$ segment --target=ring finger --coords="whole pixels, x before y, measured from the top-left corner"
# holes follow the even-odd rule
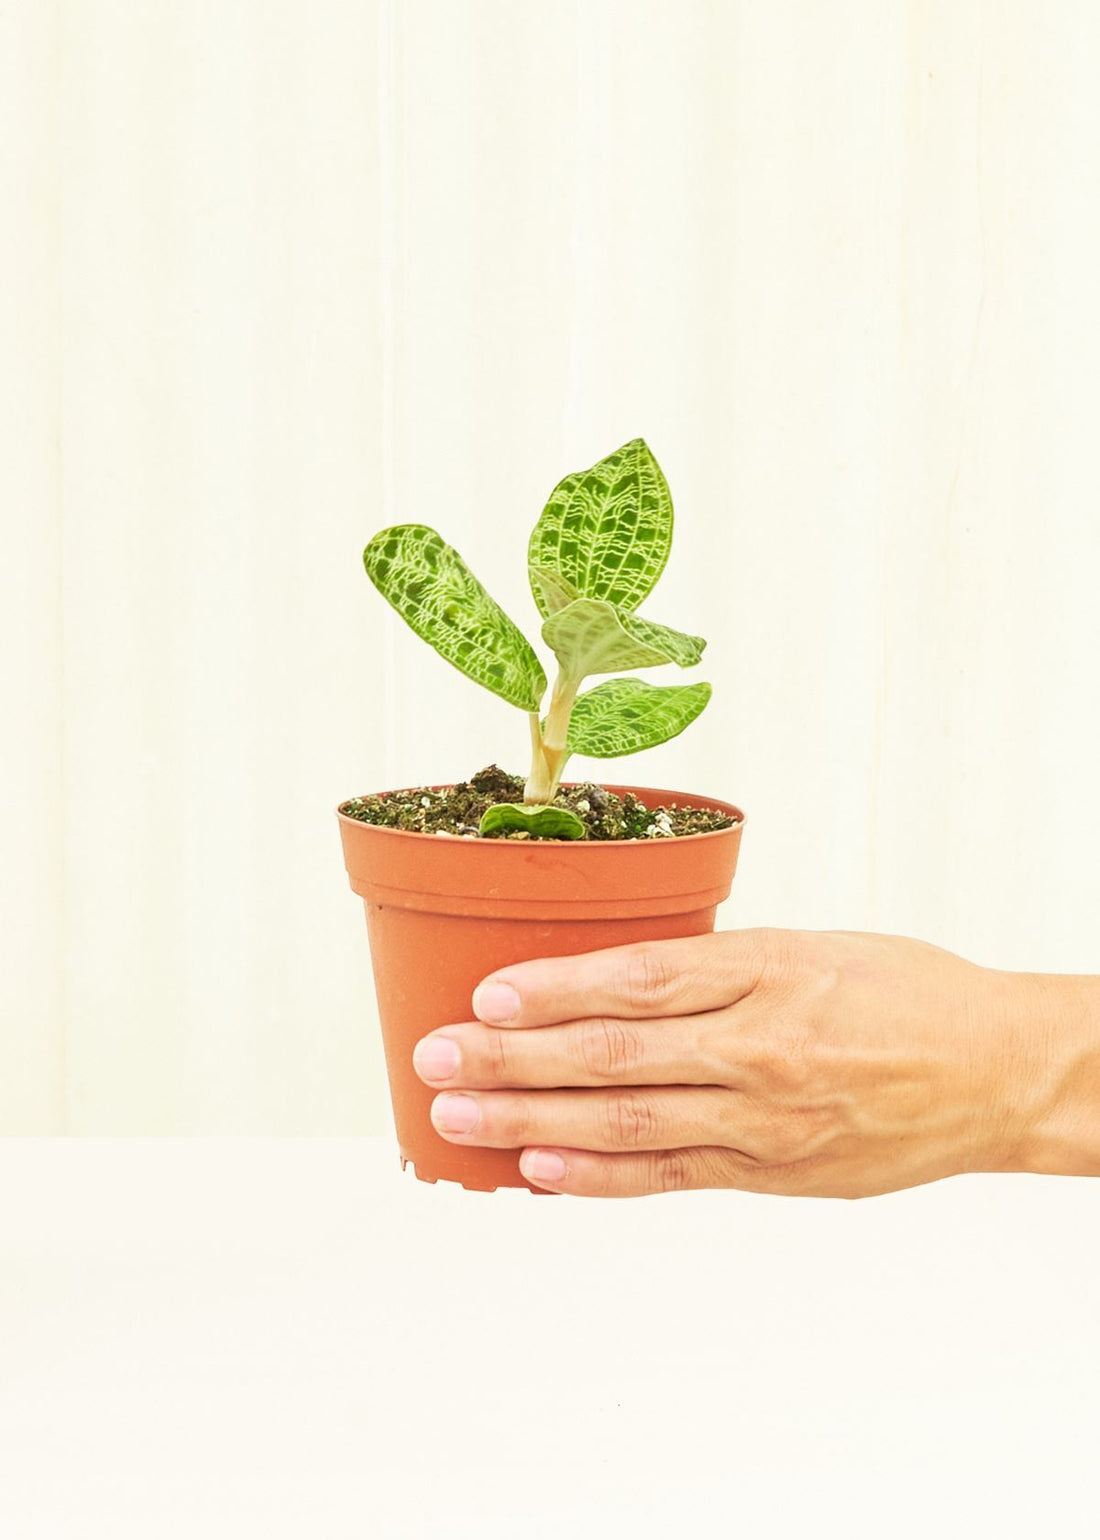
[[[497,1091],[474,1094],[443,1092],[432,1102],[431,1117],[437,1132],[456,1143],[502,1148],[547,1144],[606,1152],[661,1149],[725,1143],[730,1124],[731,1103],[737,1094],[719,1086],[698,1087],[668,1086],[656,1089]]]

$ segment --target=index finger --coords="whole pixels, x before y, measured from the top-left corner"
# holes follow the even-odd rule
[[[732,1004],[752,991],[762,972],[762,930],[742,930],[635,943],[578,954],[525,961],[495,971],[479,984],[472,995],[473,1014],[489,1025],[512,1028],[538,1027],[594,1015],[639,1018],[693,1013]]]

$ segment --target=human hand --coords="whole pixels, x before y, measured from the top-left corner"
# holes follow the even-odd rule
[[[1039,1107],[1037,1055],[1020,1002],[1021,981],[1035,976],[986,969],[918,939],[868,933],[796,931],[764,928],[639,944],[506,966],[474,991],[475,1021],[443,1026],[418,1043],[413,1062],[422,1081],[445,1090],[431,1106],[436,1131],[457,1144],[523,1149],[520,1169],[536,1185],[578,1195],[625,1196],[688,1188],[729,1187],[780,1194],[855,1197],[883,1193],[964,1172],[1024,1169],[1026,1136]]]

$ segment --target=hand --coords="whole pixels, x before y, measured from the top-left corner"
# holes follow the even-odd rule
[[[986,969],[917,939],[865,933],[754,929],[647,943],[512,965],[482,981],[473,997],[476,1020],[442,1027],[418,1043],[413,1061],[422,1081],[447,1090],[432,1103],[433,1122],[442,1136],[460,1144],[522,1149],[521,1170],[535,1184],[578,1195],[627,1196],[685,1188],[732,1187],[760,1192],[841,1197],[878,1194],[965,1172],[1023,1169],[1025,1137],[1039,1099],[1024,1090],[1036,1065],[1018,995],[1025,975]]]

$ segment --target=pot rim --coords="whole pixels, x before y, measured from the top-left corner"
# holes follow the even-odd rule
[[[443,831],[449,839],[469,845],[476,843],[490,845],[497,849],[509,847],[528,854],[543,845],[569,845],[572,850],[619,849],[632,844],[652,849],[665,841],[645,841],[635,837],[625,840],[539,840],[533,845],[525,841],[502,840],[478,835],[455,835]],[[722,799],[707,797],[703,794],[632,785],[608,785],[604,789],[611,791],[650,792],[666,797],[695,797],[709,807],[736,815],[737,822],[727,828],[673,836],[677,847],[692,841],[728,836],[745,825],[745,815],[739,807]],[[354,818],[341,811],[345,805],[357,797],[343,799],[335,808],[336,816],[344,822],[374,830],[380,834],[413,839],[436,838],[439,831],[421,831],[397,829]],[[389,796],[404,791],[417,791],[421,787],[406,787],[365,794],[369,796]],[[459,783],[430,783],[425,789],[434,791],[449,789]],[[563,780],[561,786],[576,787],[589,783]]]

